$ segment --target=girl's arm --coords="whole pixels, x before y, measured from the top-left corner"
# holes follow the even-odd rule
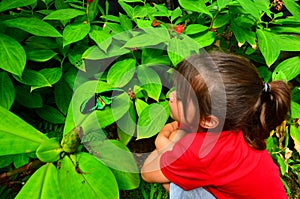
[[[145,181],[150,182],[165,183],[170,182],[163,174],[160,168],[160,159],[162,154],[166,151],[171,150],[176,142],[186,134],[183,130],[178,130],[178,124],[177,122],[173,122],[166,125],[165,126],[160,132],[157,137],[155,142],[156,146],[156,149],[149,155],[145,161],[143,166],[141,172],[142,177]]]

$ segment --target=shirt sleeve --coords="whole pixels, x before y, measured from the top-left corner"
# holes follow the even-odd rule
[[[195,146],[195,142],[198,142],[199,140],[195,141],[195,137],[186,136],[176,143],[171,151],[166,152],[161,156],[160,163],[161,170],[167,179],[176,184],[185,190],[190,190],[199,187],[203,187],[207,186],[210,181],[211,184],[211,178],[208,171],[207,160],[201,159],[198,154],[199,149],[196,149],[200,146]]]

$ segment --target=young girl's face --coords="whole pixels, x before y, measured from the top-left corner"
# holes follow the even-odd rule
[[[184,100],[187,100],[188,104],[184,110],[183,104],[181,99],[178,99],[178,97],[176,93],[176,91],[172,91],[169,96],[169,100],[170,114],[171,118],[180,123],[183,124],[190,126],[194,128],[195,126],[196,130],[195,128],[196,131],[198,127],[198,124],[193,122],[196,116],[196,109],[191,100],[185,98]]]

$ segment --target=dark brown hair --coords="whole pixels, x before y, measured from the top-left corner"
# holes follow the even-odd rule
[[[186,101],[181,98],[191,96],[191,92],[196,96],[191,98],[193,103],[200,110],[196,110],[200,113],[199,119],[212,115],[216,116],[221,122],[222,128],[219,130],[243,130],[245,140],[253,148],[262,150],[266,148],[265,140],[269,137],[270,131],[274,129],[285,120],[290,110],[290,91],[286,83],[282,81],[273,81],[266,85],[264,83],[260,77],[255,66],[248,60],[240,56],[218,52],[214,52],[209,54],[202,53],[192,56],[177,65],[177,72],[174,73],[174,80],[179,100],[182,99],[183,104],[186,108]],[[263,89],[267,85],[269,89]]]

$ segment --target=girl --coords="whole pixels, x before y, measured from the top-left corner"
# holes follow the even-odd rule
[[[166,125],[160,132],[155,141],[156,149],[148,156],[141,171],[144,181],[162,183],[168,191],[171,181],[170,198],[221,198],[278,199],[287,198],[285,190],[281,181],[278,168],[267,151],[265,141],[269,136],[271,131],[286,119],[290,106],[290,91],[285,82],[279,81],[274,81],[268,84],[261,80],[255,66],[245,59],[236,55],[214,52],[207,56],[203,53],[197,55],[193,55],[179,64],[174,75],[175,91],[170,94],[169,104],[171,111],[171,117],[176,121]]]

